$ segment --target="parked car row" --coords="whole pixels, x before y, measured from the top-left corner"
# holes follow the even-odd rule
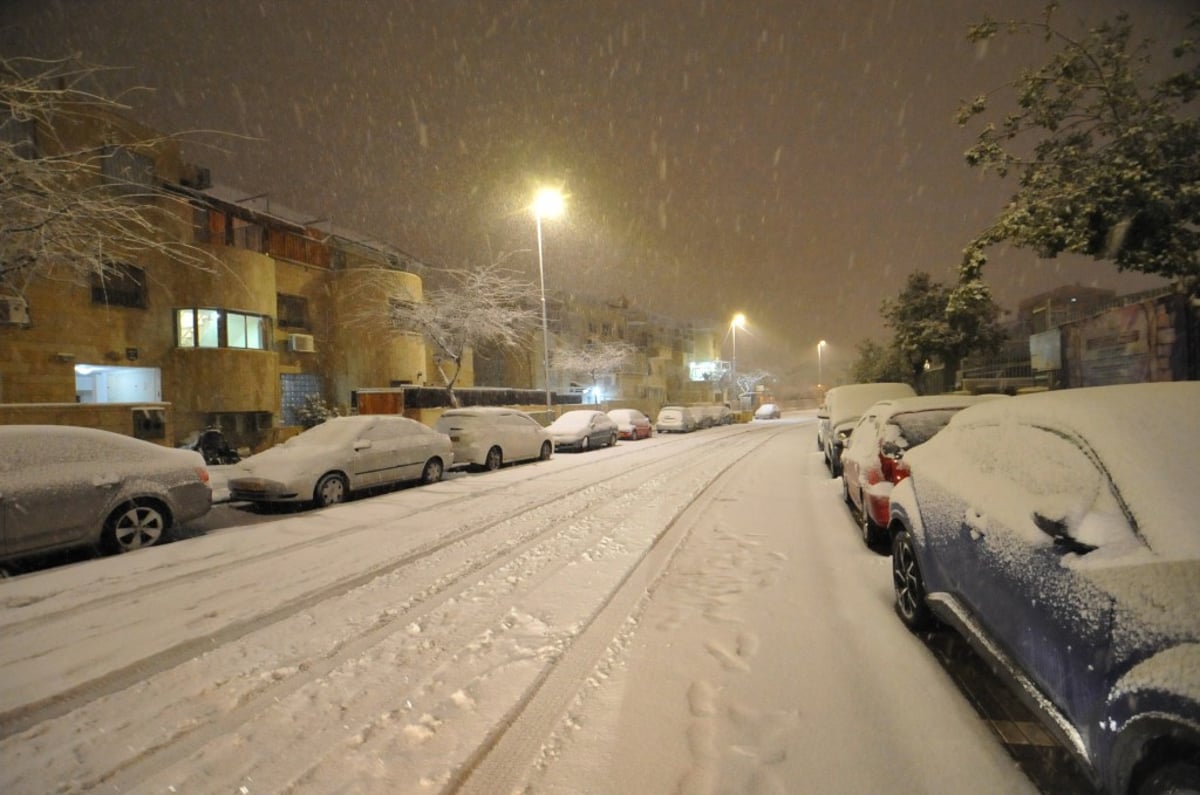
[[[833,478],[841,475],[841,454],[863,412],[877,401],[881,400],[917,396],[915,391],[909,384],[884,382],[886,383],[854,384],[835,387],[826,392],[822,405],[818,409],[818,449],[823,450],[825,462]]]
[[[669,405],[660,409],[654,428],[660,433],[685,433],[716,426],[733,424],[734,418],[733,411],[723,404],[697,406]]]
[[[1195,411],[1200,402],[1200,382],[1174,382],[1072,389],[991,400],[909,398],[880,402],[866,409],[842,455],[844,495],[861,513],[864,538],[890,537],[895,610],[914,632],[945,625],[962,634],[1005,678],[1106,793],[1200,792],[1200,530],[1200,493],[1180,479],[1200,443]]]

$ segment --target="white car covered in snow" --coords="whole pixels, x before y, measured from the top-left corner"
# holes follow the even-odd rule
[[[412,481],[437,482],[454,460],[449,437],[408,418],[391,415],[361,415],[329,419],[274,447],[245,459],[233,466],[229,481],[230,500],[260,503],[312,503],[318,508],[341,502],[354,492]]]

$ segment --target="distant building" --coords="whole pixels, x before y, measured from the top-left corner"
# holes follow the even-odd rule
[[[6,306],[19,303],[21,311],[0,313],[0,423],[73,424],[104,428],[172,445],[210,424],[220,426],[235,444],[258,448],[299,430],[297,412],[309,395],[345,407],[353,388],[419,381],[428,367],[423,339],[396,333],[388,324],[386,300],[377,288],[380,278],[420,299],[423,284],[410,259],[391,247],[361,240],[269,207],[265,197],[243,197],[231,190],[212,186],[206,171],[183,163],[176,142],[126,121],[97,117],[90,129],[72,129],[72,135],[120,150],[123,145],[153,141],[153,156],[135,155],[157,195],[165,211],[152,235],[191,246],[208,257],[206,270],[181,264],[163,251],[150,250],[133,261],[112,263],[110,276],[83,284],[36,278],[19,298],[5,298]]]

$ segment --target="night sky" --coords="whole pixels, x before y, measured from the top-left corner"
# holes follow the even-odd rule
[[[1023,65],[1041,65],[1047,52],[1036,38],[1002,36],[982,50],[965,40],[966,27],[989,12],[1000,18],[1038,18],[1044,4],[1037,0],[664,2],[634,0],[451,2],[284,0],[0,0],[0,50],[8,56],[77,54],[89,62],[126,68],[112,78],[112,89],[145,86],[154,91],[132,95],[132,116],[165,132],[188,132],[187,159],[210,168],[215,182],[269,195],[270,203],[391,243],[434,267],[457,267],[504,257],[537,284],[536,232],[528,207],[537,186],[556,185],[568,194],[568,216],[544,222],[547,287],[628,298],[633,305],[718,327],[744,311],[748,329],[738,332],[738,366],[794,372],[815,368],[817,340],[826,339],[825,366],[847,365],[863,337],[885,337],[878,306],[917,268],[952,282],[964,244],[991,220],[1015,185],[966,168],[961,157],[978,130],[953,123],[959,100],[998,88]],[[1039,261],[1032,253],[996,251],[985,273],[1001,305],[1012,310],[1021,298],[1059,284],[1080,282],[1127,292],[1157,285],[1159,280],[1116,272],[1112,264],[1076,258]],[[1180,40],[1194,2],[1081,0],[1063,3],[1057,19],[1069,31],[1129,9],[1138,34],[1170,45]]]

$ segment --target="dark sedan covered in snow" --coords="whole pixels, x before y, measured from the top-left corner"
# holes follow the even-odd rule
[[[603,412],[595,410],[579,409],[565,412],[547,427],[556,450],[576,450],[580,451],[602,447],[610,447],[616,444],[619,434],[618,425]]]
[[[1200,447],[1200,382],[1136,384],[1056,391],[982,403],[959,411],[944,429],[904,457],[912,473],[891,494],[892,563],[897,613],[910,628],[921,629],[938,620],[957,629],[1000,670],[1104,790],[1114,793],[1196,792],[1200,786],[1200,490],[1187,486],[1188,465]]]

